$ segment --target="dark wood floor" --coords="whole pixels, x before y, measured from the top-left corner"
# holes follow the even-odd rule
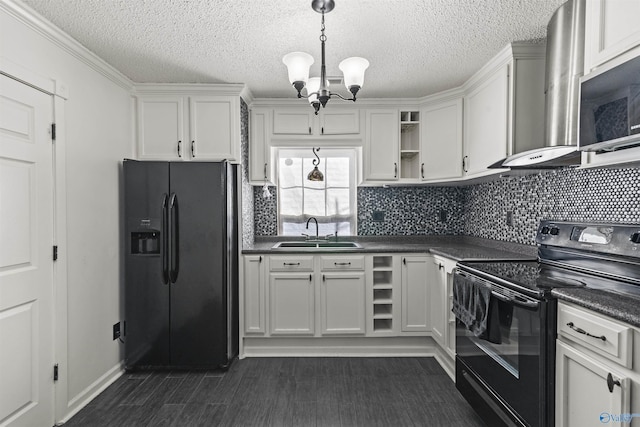
[[[178,372],[126,373],[64,425],[68,427],[79,426],[353,426],[461,426],[468,427],[484,425],[457,391],[454,384],[433,358],[248,358],[234,362],[228,372]]]

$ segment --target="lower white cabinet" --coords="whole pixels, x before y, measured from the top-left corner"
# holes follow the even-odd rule
[[[322,273],[320,289],[321,331],[322,335],[343,334],[365,334],[365,277],[364,272],[330,272],[332,273]]]
[[[270,272],[269,287],[270,335],[315,335],[315,302],[313,273]]]
[[[244,256],[244,290],[243,294],[244,312],[244,331],[248,334],[265,334],[265,300],[266,284],[265,257],[262,255]]]
[[[633,352],[633,341],[640,340],[640,331],[626,324],[583,308],[561,302],[558,306],[558,338],[556,345],[556,425],[566,427],[607,425],[622,426],[640,426],[640,418],[636,416],[640,411],[640,356]]]
[[[401,291],[402,297],[402,313],[401,330],[404,332],[426,332],[431,330],[430,301],[430,287],[428,280],[432,275],[430,273],[433,257],[424,255],[402,256],[402,271],[401,275],[402,285]]]

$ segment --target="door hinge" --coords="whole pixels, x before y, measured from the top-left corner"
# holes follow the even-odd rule
[[[51,125],[51,135],[52,141],[55,141],[56,139],[56,125],[57,124],[53,123]]]
[[[59,373],[59,366],[56,362],[56,364],[54,364],[53,375],[53,379],[54,381],[58,381]]]
[[[57,261],[58,257],[58,247],[59,246],[55,245],[53,247],[53,261]]]

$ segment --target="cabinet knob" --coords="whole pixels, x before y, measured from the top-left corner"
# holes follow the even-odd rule
[[[609,389],[610,393],[613,393],[614,387],[614,386],[618,385],[617,386],[621,387],[621,383],[620,380],[616,379],[614,381],[614,379],[611,373],[608,373],[607,377],[607,381],[608,391]]]

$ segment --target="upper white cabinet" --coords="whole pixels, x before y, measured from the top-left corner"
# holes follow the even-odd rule
[[[273,108],[273,136],[285,135],[312,136],[347,135],[356,135],[360,133],[360,115],[357,109],[332,108],[320,110],[318,115],[314,115],[314,110],[308,106],[302,106],[298,108]]]
[[[422,181],[458,179],[462,176],[462,159],[463,109],[462,95],[460,95],[452,99],[430,103],[421,110],[420,159],[420,177]]]
[[[637,21],[640,14],[640,2],[636,0],[590,0],[586,2],[585,29],[585,75],[614,58],[640,45],[640,26]]]
[[[266,108],[258,107],[251,109],[249,126],[250,130],[249,153],[249,178],[252,184],[257,185],[261,185],[267,182],[272,182],[272,161],[270,153],[270,141],[272,109]]]
[[[399,123],[399,113],[397,109],[370,109],[366,111],[366,127],[364,165],[365,180],[372,181],[378,180],[383,181],[394,181],[398,179],[399,175],[399,136],[400,132]]]
[[[544,80],[545,46],[514,44],[505,48],[465,84],[464,111],[464,129],[463,160],[464,176],[469,177],[480,176],[496,172],[486,168],[509,155],[544,146]]]
[[[212,87],[208,85],[141,85],[136,87],[137,107],[137,158],[145,160],[221,160],[240,161],[240,95],[241,85],[216,85]]]

